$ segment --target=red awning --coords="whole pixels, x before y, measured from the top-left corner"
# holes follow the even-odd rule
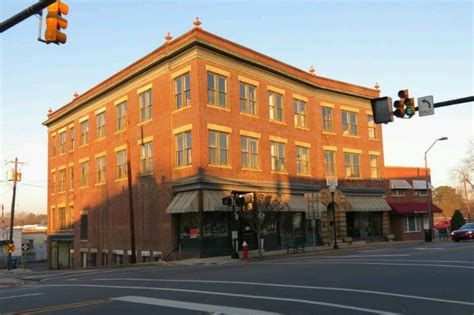
[[[412,202],[404,203],[391,203],[389,202],[390,207],[392,208],[392,212],[393,214],[404,215],[419,214],[428,213],[428,204],[426,203],[416,203]],[[434,213],[440,213],[443,211],[442,210],[433,204],[431,204],[431,212]]]

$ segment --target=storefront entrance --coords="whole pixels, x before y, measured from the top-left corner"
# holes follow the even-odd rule
[[[382,220],[383,212],[377,211],[370,212],[347,212],[347,235],[357,239],[366,239],[382,237]]]
[[[73,268],[72,261],[72,255],[73,241],[51,241],[51,258],[50,267],[53,269],[68,269]]]

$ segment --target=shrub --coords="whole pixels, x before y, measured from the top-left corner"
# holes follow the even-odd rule
[[[451,230],[456,230],[466,223],[466,222],[460,210],[458,209],[459,210],[455,210],[451,219]]]

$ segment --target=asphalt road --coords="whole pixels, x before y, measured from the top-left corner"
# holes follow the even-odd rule
[[[21,287],[0,289],[0,313],[83,314],[235,314],[452,314],[474,314],[474,242],[437,242],[431,243],[407,244],[396,246],[338,251],[300,256],[290,255],[277,259],[232,263],[220,265],[187,265],[143,267],[46,273],[39,273],[28,277],[28,283]]]

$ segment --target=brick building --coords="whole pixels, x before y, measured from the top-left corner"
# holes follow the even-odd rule
[[[348,235],[359,238],[382,237],[390,231],[388,212],[390,208],[383,197],[385,191],[382,128],[374,124],[369,101],[380,93],[376,90],[317,76],[312,69],[306,72],[207,32],[196,23],[192,30],[175,39],[168,35],[162,46],[48,115],[46,123],[49,137],[48,169],[49,181],[48,203],[50,255],[61,261],[60,265],[82,267],[126,263],[131,253],[127,159],[130,159],[137,261],[146,261],[172,253],[179,246],[184,256],[205,256],[231,253],[231,229],[238,229],[239,244],[244,240],[256,247],[256,236],[242,217],[235,228],[230,208],[222,205],[222,198],[234,192],[256,192],[284,200],[285,210],[268,214],[263,235],[266,250],[283,247],[290,238],[301,236],[312,242],[304,192],[322,193],[317,205],[323,210],[318,219],[317,242],[332,240],[332,211],[336,211],[337,239]],[[326,179],[339,179],[334,201],[338,205],[327,210],[330,200]]]
[[[427,189],[426,180],[426,168],[412,167],[397,167],[385,166],[385,173],[388,179],[386,182],[387,186],[387,201],[393,210],[390,213],[390,220],[391,230],[395,237],[395,240],[423,240],[425,231],[429,229],[428,202],[430,203],[431,211],[432,215],[436,213],[442,213],[442,210],[431,202],[431,197]],[[428,180],[430,183],[430,171],[428,168]]]

